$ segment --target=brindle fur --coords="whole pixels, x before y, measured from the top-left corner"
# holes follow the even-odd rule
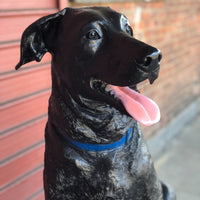
[[[157,49],[134,38],[127,17],[108,8],[100,7],[88,7],[76,9],[67,8],[57,13],[41,18],[28,27],[23,34],[21,44],[21,58],[16,70],[22,65],[33,60],[40,61],[42,57],[48,50],[52,55],[52,92],[49,101],[48,121],[45,133],[46,148],[45,153],[44,184],[45,200],[163,200],[175,200],[173,191],[157,178],[149,152],[138,124],[126,111],[119,100],[104,91],[107,83],[119,86],[132,86],[148,78],[151,83],[157,78],[161,56]],[[69,144],[68,138],[84,143],[97,144],[110,144],[122,138],[132,127],[132,135],[128,142],[124,145],[114,149],[102,151],[87,151]]]

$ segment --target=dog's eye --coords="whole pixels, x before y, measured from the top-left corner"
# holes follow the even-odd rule
[[[126,33],[127,33],[132,36],[133,36],[133,32],[131,27],[128,25],[126,25],[125,29]]]
[[[97,40],[101,38],[101,37],[98,32],[94,29],[90,30],[86,35],[86,38],[92,40]]]

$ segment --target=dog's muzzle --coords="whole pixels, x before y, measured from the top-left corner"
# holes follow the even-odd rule
[[[143,65],[141,65],[145,68],[148,68],[152,66],[156,66],[160,64],[160,60],[162,59],[162,55],[159,49],[158,51],[151,53],[153,54],[148,55],[145,57]]]
[[[162,54],[161,54],[160,50],[158,50],[144,57],[143,62],[141,63],[137,62],[137,59],[136,62],[141,70],[145,72],[146,73],[148,73],[148,78],[150,82],[151,85],[158,77],[159,70],[160,66],[160,62],[162,58]]]

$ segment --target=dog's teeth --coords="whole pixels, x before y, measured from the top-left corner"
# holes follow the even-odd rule
[[[115,99],[118,99],[116,95],[114,94]]]
[[[91,84],[91,88],[95,89],[100,92],[105,92],[114,98],[117,99],[117,97],[115,95],[114,91],[111,90],[109,86],[109,85],[104,82],[100,80],[95,79],[91,79],[90,86]]]
[[[114,93],[111,89],[110,94],[113,95],[114,95]]]
[[[111,91],[108,86],[107,88],[106,86],[105,90],[106,92],[110,92]]]
[[[117,97],[114,92],[115,91],[113,91],[107,86],[106,85],[105,90],[106,92],[110,94],[108,95],[112,95],[114,98],[118,98]]]

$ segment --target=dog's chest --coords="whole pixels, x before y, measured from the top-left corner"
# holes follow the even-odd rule
[[[90,152],[79,150],[69,146],[65,146],[62,154],[56,154],[57,156],[55,156],[48,154],[47,162],[52,159],[57,160],[57,165],[53,166],[49,162],[45,169],[52,175],[47,177],[49,184],[48,183],[49,191],[49,199],[58,200],[58,199],[77,200],[132,200],[132,196],[136,200],[160,200],[160,195],[156,194],[150,199],[148,195],[150,190],[156,186],[156,184],[150,177],[149,172],[153,172],[151,168],[149,154],[143,144],[142,140],[138,134],[134,134],[130,142],[130,145],[126,145],[126,147],[120,148],[117,150],[102,152]],[[63,155],[64,157],[60,158],[57,155]],[[143,169],[141,172],[141,164]]]
[[[127,199],[129,191],[132,186],[133,179],[133,175],[130,170],[132,164],[133,158],[131,160],[126,157],[130,157],[124,153],[126,152],[111,152],[106,154],[102,153],[94,155],[82,152],[78,152],[70,148],[66,148],[65,155],[67,166],[63,168],[60,168],[57,172],[57,179],[56,187],[60,188],[64,187],[65,189],[70,188],[68,193],[65,195],[71,195],[71,199],[93,199],[97,200],[110,199],[121,199],[119,200]],[[78,187],[78,196],[73,196],[75,191],[76,192]]]

